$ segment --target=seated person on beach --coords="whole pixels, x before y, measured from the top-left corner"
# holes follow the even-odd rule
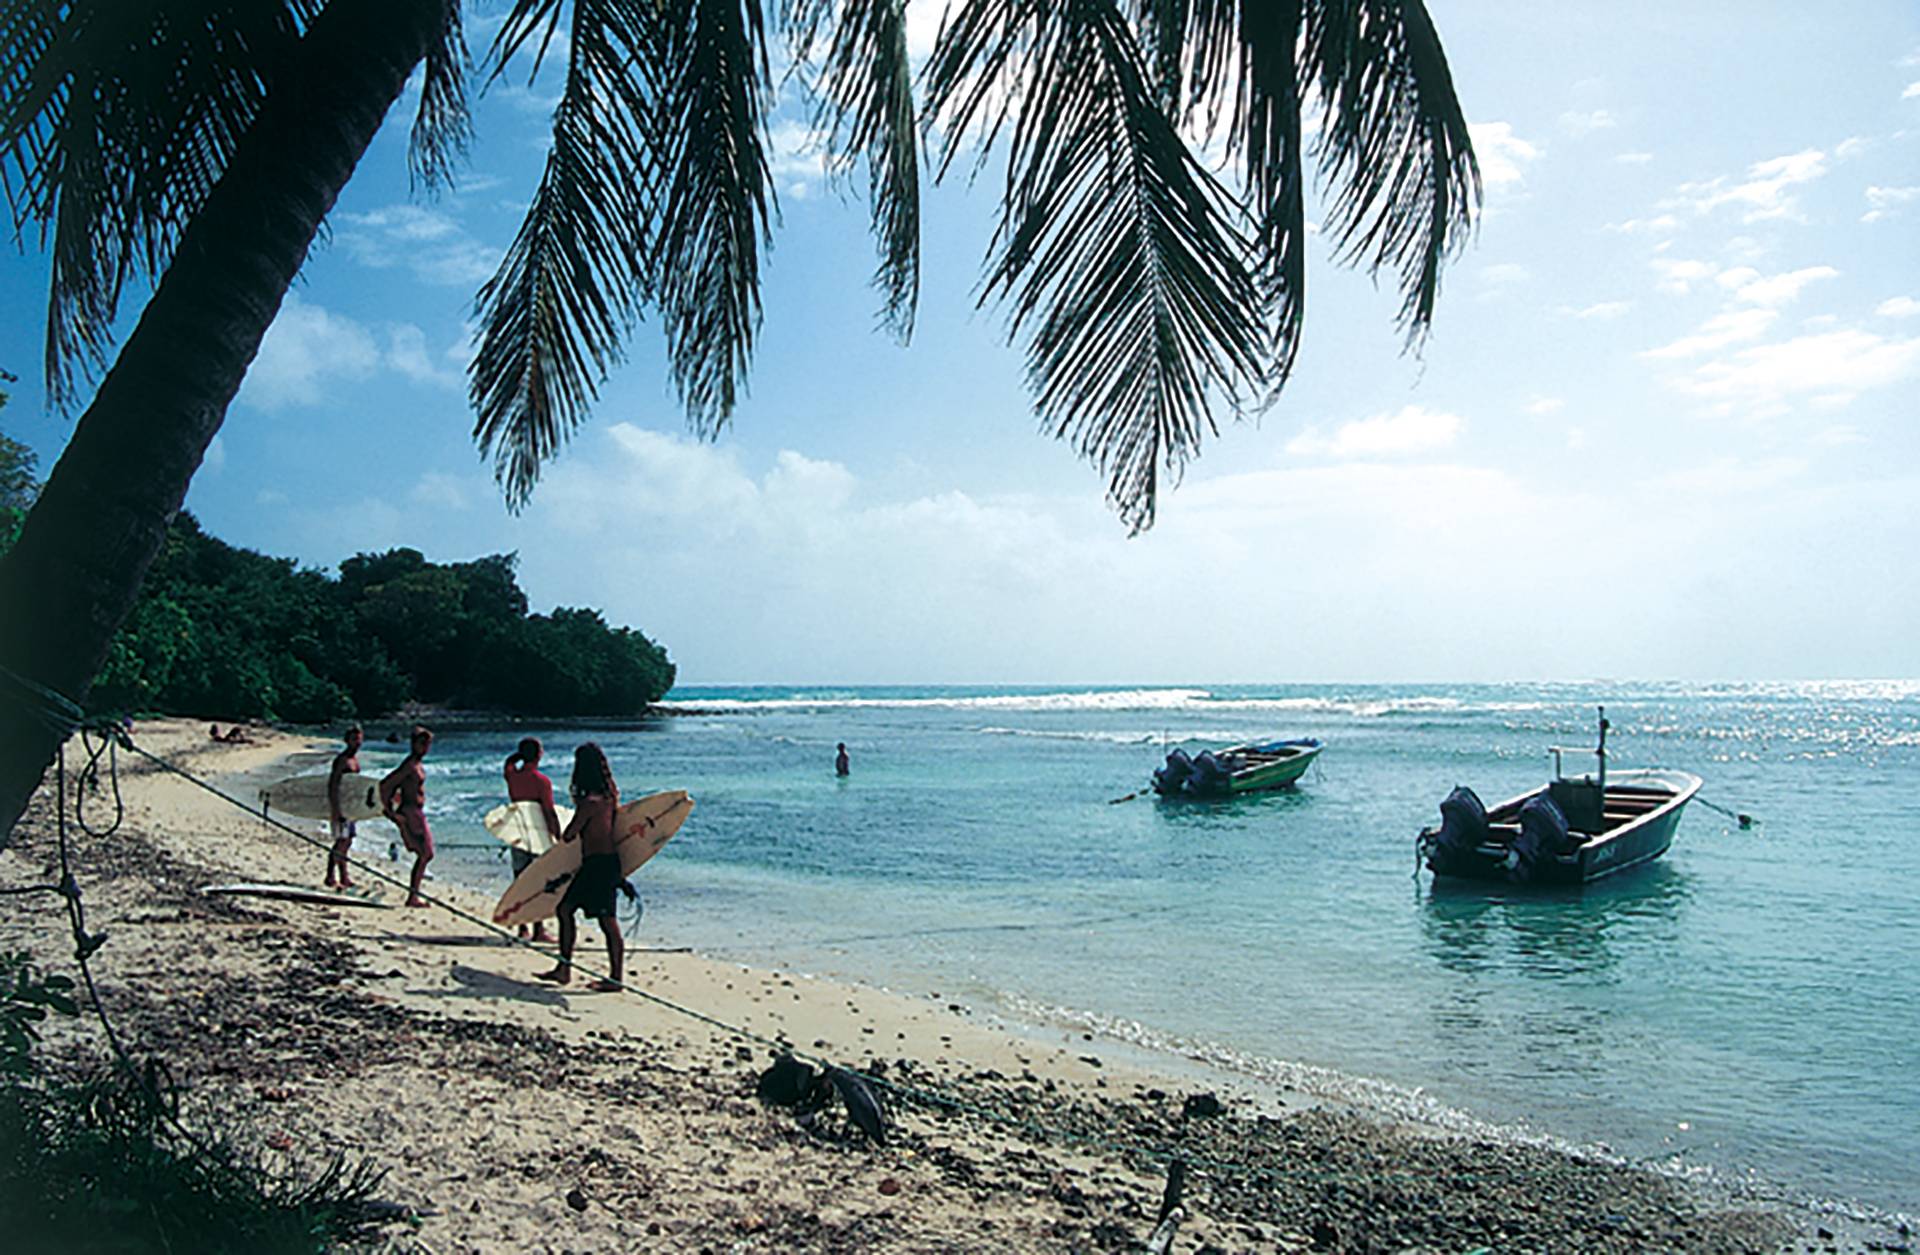
[[[328,887],[353,887],[348,867],[348,859],[356,832],[355,822],[345,818],[341,799],[342,777],[359,771],[358,752],[364,740],[364,733],[360,726],[352,725],[343,734],[345,748],[333,758],[328,781],[328,798],[332,844],[328,856],[325,883]]]
[[[435,855],[432,837],[424,811],[424,770],[422,761],[432,745],[433,735],[426,727],[416,726],[411,735],[409,756],[380,782],[379,796],[385,816],[399,828],[402,841],[415,858],[406,905],[413,908],[428,905],[420,892],[427,865]]]
[[[623,879],[616,844],[615,814],[619,805],[619,793],[603,751],[592,741],[577,748],[571,786],[576,814],[561,837],[562,841],[580,840],[582,847],[581,865],[559,904],[561,961],[553,970],[539,974],[541,978],[565,985],[571,981],[571,960],[577,938],[576,911],[598,920],[606,941],[609,979],[598,980],[588,988],[596,993],[618,991],[623,976],[624,944],[616,914],[615,895]]]
[[[504,772],[510,802],[535,802],[541,806],[549,834],[556,843],[561,840],[562,832],[555,807],[552,782],[538,767],[544,748],[536,737],[522,739],[515,753],[506,758]],[[516,847],[510,850],[513,874],[516,878],[534,861],[535,855]],[[549,940],[542,920],[532,924],[531,940],[543,942]],[[520,936],[528,936],[527,925],[520,925]]]
[[[251,743],[250,735],[242,725],[236,724],[231,726],[227,732],[221,739],[228,743]]]

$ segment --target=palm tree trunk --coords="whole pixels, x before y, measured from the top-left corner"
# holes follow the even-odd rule
[[[11,551],[0,562],[0,667],[82,703],[213,438],[326,214],[448,16],[446,0],[331,0],[303,38],[299,63],[282,74],[220,181],[182,237],[159,285],[51,474]],[[23,691],[0,672],[0,849],[64,737],[34,716]]]

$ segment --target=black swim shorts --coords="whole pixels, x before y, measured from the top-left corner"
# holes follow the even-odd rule
[[[563,896],[559,909],[562,914],[577,909],[590,918],[599,919],[616,915],[615,894],[622,879],[619,855],[615,853],[585,855],[579,872]]]

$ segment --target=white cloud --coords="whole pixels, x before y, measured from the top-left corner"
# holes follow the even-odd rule
[[[1703,215],[1726,205],[1738,208],[1747,222],[1794,216],[1799,211],[1791,189],[1822,177],[1827,171],[1826,153],[1816,149],[1807,150],[1758,162],[1749,167],[1745,181],[1731,182],[1724,177],[1682,185],[1669,205]]]
[[[1656,477],[1650,484],[1656,491],[1677,492],[1709,496],[1744,496],[1776,489],[1802,474],[1806,468],[1805,460],[1783,457],[1749,462],[1730,457],[1722,457],[1705,465],[1678,470]]]
[[[1563,408],[1565,403],[1562,398],[1541,396],[1533,399],[1526,404],[1525,411],[1530,414],[1538,416],[1544,416],[1557,412]]]
[[[1524,184],[1524,167],[1538,158],[1541,152],[1539,147],[1515,135],[1510,123],[1502,122],[1470,123],[1470,135],[1484,185],[1488,192]]]
[[[1775,311],[1768,309],[1726,311],[1707,320],[1697,332],[1658,348],[1643,351],[1639,356],[1655,359],[1675,359],[1701,355],[1740,341],[1754,339],[1765,333],[1778,316]]]
[[[1631,151],[1618,154],[1613,159],[1620,164],[1638,165],[1650,163],[1654,158],[1654,153],[1643,151]]]
[[[1602,108],[1588,112],[1568,111],[1561,114],[1559,120],[1563,129],[1577,136],[1585,136],[1601,130],[1610,129],[1616,125],[1616,121],[1609,111]]]
[[[1901,95],[1901,99],[1911,99],[1920,98],[1920,82],[1909,83],[1903,91]]]
[[[1749,303],[1777,308],[1792,302],[1806,285],[1819,280],[1837,277],[1840,272],[1829,266],[1813,266],[1763,278],[1748,268],[1739,268],[1725,272],[1718,278],[1722,285],[1731,288],[1736,299]],[[1739,276],[1735,281],[1729,282],[1729,276]]]
[[[1666,234],[1678,230],[1681,225],[1680,219],[1671,213],[1658,215],[1648,218],[1635,218],[1607,225],[1606,229],[1613,232],[1625,234]]]
[[[354,260],[378,270],[403,267],[424,283],[449,286],[472,286],[493,276],[503,251],[473,238],[456,218],[444,212],[410,204],[398,204],[365,213],[343,215],[334,239]]]
[[[1869,186],[1864,193],[1870,209],[1859,219],[1864,222],[1875,222],[1895,214],[1899,208],[1920,199],[1920,187],[1891,187]]]
[[[1650,263],[1657,276],[1656,287],[1662,291],[1682,295],[1688,294],[1693,285],[1714,277],[1715,271],[1711,265],[1697,260],[1654,257]]]
[[[782,191],[801,199],[811,196],[826,177],[826,133],[789,119],[782,119],[773,125],[769,133],[768,166],[774,182]]]
[[[1809,442],[1817,447],[1840,447],[1860,445],[1866,443],[1866,438],[1857,427],[1846,424],[1838,424],[1818,430],[1809,437]]]
[[[1904,318],[1920,316],[1920,300],[1907,296],[1899,296],[1884,301],[1876,307],[1875,313],[1884,317]]]
[[[261,409],[276,410],[290,406],[315,404],[323,399],[326,381],[366,379],[380,365],[381,353],[375,336],[360,323],[289,295],[268,331],[242,385],[240,399]]]
[[[1920,374],[1920,337],[1896,340],[1859,329],[1845,329],[1801,336],[1786,341],[1744,349],[1725,359],[1702,363],[1693,374],[1676,383],[1682,391],[1729,406],[1743,404],[1771,405],[1797,395],[1833,394],[1845,396],[1902,382]]]
[[[1631,302],[1615,300],[1599,302],[1583,307],[1566,311],[1576,318],[1586,320],[1609,321],[1623,316],[1632,309]]]
[[[289,295],[264,339],[244,381],[239,399],[260,409],[272,411],[324,402],[334,384],[366,380],[386,369],[417,383],[458,390],[465,382],[459,373],[434,364],[426,350],[424,333],[414,324],[389,324],[384,330],[387,343],[383,350],[380,334],[358,321]]]
[[[1587,449],[1590,443],[1589,434],[1584,427],[1575,425],[1568,427],[1565,433],[1566,446],[1571,451],[1581,451]]]
[[[1302,456],[1324,456],[1343,461],[1402,456],[1448,447],[1455,441],[1465,424],[1458,415],[1424,409],[1419,406],[1408,406],[1396,413],[1384,414],[1343,424],[1330,436],[1321,436],[1316,428],[1309,428],[1288,443],[1287,452]]]
[[[409,498],[412,502],[434,509],[460,511],[468,509],[471,503],[463,481],[457,476],[449,473],[434,471],[423,474],[410,491]]]
[[[1480,273],[1483,283],[1491,287],[1504,287],[1526,282],[1531,276],[1527,268],[1516,263],[1495,263],[1482,268]]]

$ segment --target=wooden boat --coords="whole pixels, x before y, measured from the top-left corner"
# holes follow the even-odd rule
[[[1153,773],[1152,788],[1162,796],[1225,797],[1242,793],[1291,787],[1313,762],[1323,747],[1318,739],[1302,738],[1238,745],[1209,751],[1190,757],[1178,748],[1168,755],[1166,765]]]
[[[1547,784],[1477,814],[1479,803],[1469,790],[1457,788],[1442,805],[1442,825],[1423,830],[1417,839],[1420,858],[1436,876],[1543,885],[1581,884],[1649,862],[1668,850],[1686,805],[1702,787],[1702,778],[1682,770],[1648,769],[1608,772],[1605,741],[1608,725],[1602,708],[1597,772],[1567,779],[1560,771],[1561,748],[1555,747],[1555,778]]]

